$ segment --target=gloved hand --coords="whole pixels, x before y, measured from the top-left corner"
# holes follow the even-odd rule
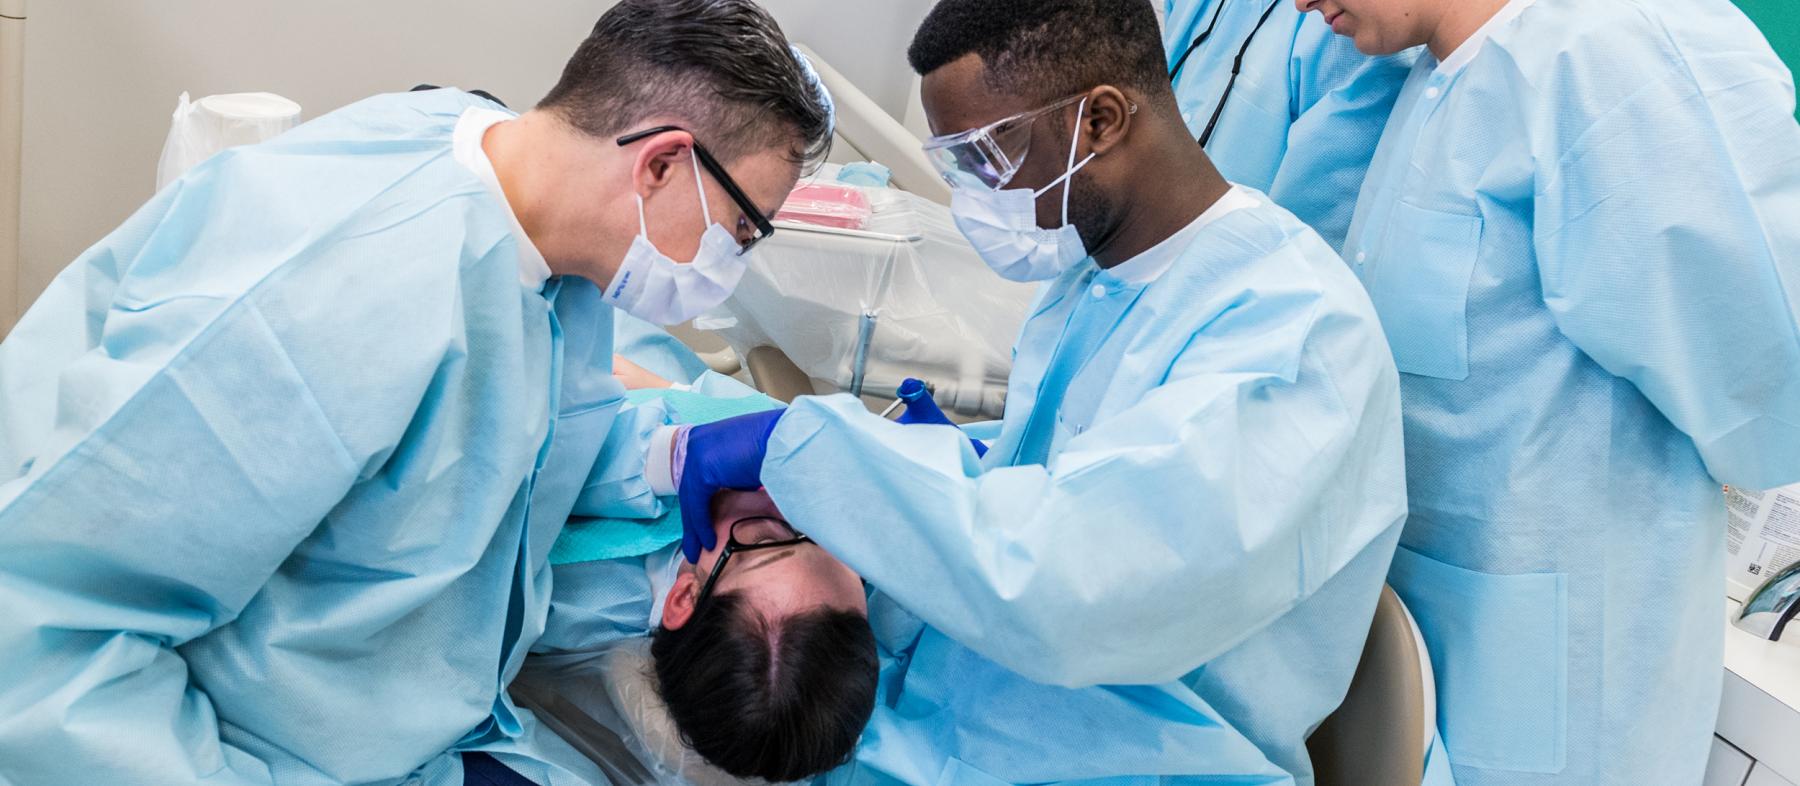
[[[956,426],[942,411],[923,382],[914,378],[906,378],[897,390],[895,397],[904,404],[904,410],[895,422],[908,425],[915,424],[943,425]],[[988,448],[984,443],[971,438],[970,442],[978,456],[984,456]]]
[[[784,410],[769,410],[691,427],[685,435],[686,444],[677,491],[683,522],[682,554],[691,563],[697,563],[701,553],[717,546],[710,507],[714,494],[723,489],[753,491],[763,486],[760,476],[769,438]]]
[[[897,399],[903,403],[904,409],[895,422],[908,425],[917,424],[955,425],[938,406],[923,381],[915,378],[906,378],[896,392]]]

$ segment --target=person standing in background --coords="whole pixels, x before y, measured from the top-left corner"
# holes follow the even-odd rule
[[[1417,51],[1413,49],[1375,58],[1365,57],[1317,18],[1301,13],[1286,0],[1155,0],[1167,15],[1164,31],[1170,75],[1186,127],[1229,181],[1262,191],[1314,228],[1335,249],[1341,249],[1368,164]]]
[[[1750,22],[1728,0],[1296,0],[1371,56],[1425,46],[1375,154],[1344,252],[1378,309],[1403,378],[1410,516],[1390,580],[1424,629],[1439,679],[1441,732],[1460,786],[1575,786],[1701,783],[1720,695],[1726,521],[1720,483],[1767,489],[1800,479],[1800,137],[1792,77]]]

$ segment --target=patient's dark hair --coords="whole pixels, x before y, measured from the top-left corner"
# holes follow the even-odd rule
[[[994,91],[1019,95],[1048,103],[1103,85],[1134,89],[1144,95],[1173,98],[1160,29],[1151,0],[942,0],[933,7],[915,35],[907,54],[911,65],[922,76],[973,53],[981,57],[985,67],[984,79]]]
[[[684,126],[718,157],[728,162],[782,137],[793,139],[790,158],[799,164],[821,160],[830,146],[832,130],[828,98],[796,59],[784,34],[765,10],[750,0],[623,0],[606,12],[567,64],[559,82],[539,104],[584,133],[607,140],[635,131],[643,120],[657,115],[685,118]]]
[[[711,763],[734,776],[777,782],[795,781],[821,774],[847,762],[874,708],[878,678],[877,648],[867,617],[850,611],[823,609],[769,621],[737,593],[716,594],[682,628],[657,630],[651,648],[659,691],[685,743]]]

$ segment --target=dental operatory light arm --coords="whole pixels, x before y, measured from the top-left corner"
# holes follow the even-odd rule
[[[949,204],[950,188],[924,155],[921,140],[859,88],[805,45],[798,45],[811,61],[832,96],[836,110],[837,133],[866,158],[886,165],[892,172],[892,181],[895,186],[943,204]]]

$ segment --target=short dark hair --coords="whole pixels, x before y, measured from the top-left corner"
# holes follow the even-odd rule
[[[875,705],[879,669],[873,632],[865,615],[826,608],[771,621],[753,609],[740,592],[715,595],[681,628],[656,630],[651,649],[659,691],[684,742],[708,761],[733,776],[785,783],[819,775],[848,761]]]
[[[1171,91],[1159,25],[1151,0],[942,0],[934,6],[916,34],[907,54],[913,69],[923,76],[972,53],[980,56],[986,67],[985,81],[993,90],[1029,97],[1046,103],[1103,85],[1130,88],[1152,95]]]
[[[690,131],[720,158],[729,161],[759,149],[768,139],[793,138],[789,158],[799,164],[822,160],[831,143],[832,121],[829,97],[806,65],[801,62],[774,19],[752,0],[623,0],[604,14],[567,64],[559,82],[539,104],[586,134],[607,139],[630,133],[644,119],[661,114],[684,118]]]

